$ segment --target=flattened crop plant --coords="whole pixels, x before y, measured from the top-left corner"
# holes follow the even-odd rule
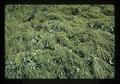
[[[115,72],[115,64],[114,66],[115,58],[115,34],[114,29],[115,31],[115,25],[114,6],[112,5],[6,5],[5,10],[5,77],[8,79],[99,79],[114,78]]]

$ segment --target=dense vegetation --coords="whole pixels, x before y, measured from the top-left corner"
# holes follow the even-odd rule
[[[115,54],[115,35],[114,28],[115,30],[114,13],[114,6],[110,5],[6,5],[5,10],[5,52],[6,50],[5,57],[5,77],[9,79],[20,79],[24,78],[33,79],[95,79],[114,78],[115,72],[114,60]]]

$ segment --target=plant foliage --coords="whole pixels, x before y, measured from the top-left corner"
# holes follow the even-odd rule
[[[5,77],[9,79],[22,79],[26,78],[31,79],[99,79],[114,78],[115,74],[115,64],[114,66],[115,58],[115,31],[114,10],[114,6],[110,5],[6,5],[5,10],[5,51],[6,49],[5,56]]]

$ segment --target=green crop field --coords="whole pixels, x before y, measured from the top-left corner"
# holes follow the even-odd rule
[[[5,8],[5,78],[10,79],[113,79],[115,75],[115,64],[114,66],[115,58],[115,20],[114,5],[6,5]]]

